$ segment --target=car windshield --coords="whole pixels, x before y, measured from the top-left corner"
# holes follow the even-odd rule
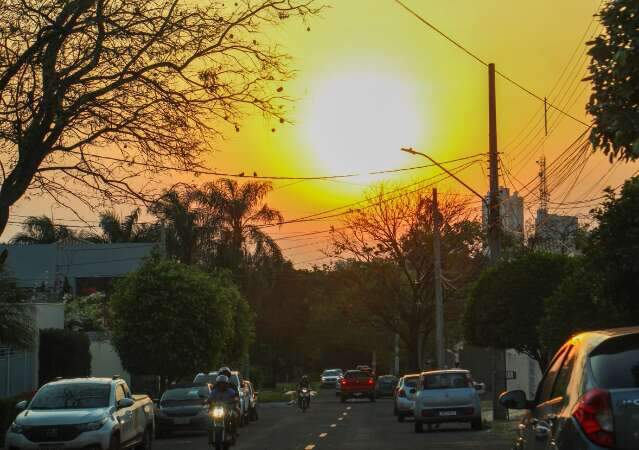
[[[161,402],[162,405],[177,404],[175,403],[184,404],[198,404],[202,402],[202,400],[208,397],[209,392],[207,387],[200,387],[197,386],[193,387],[176,388],[168,390],[162,397]]]
[[[217,377],[217,376],[216,372],[215,374],[199,374],[195,377],[194,382],[196,384],[214,384]]]
[[[416,377],[414,378],[409,378],[405,379],[404,385],[407,387],[412,388],[416,388],[418,380],[418,378]]]
[[[45,386],[39,390],[30,405],[30,409],[36,410],[104,408],[109,406],[110,393],[111,387],[109,383],[80,383],[74,384],[68,383]]]
[[[452,373],[441,373],[429,374],[424,376],[423,387],[425,389],[445,389],[466,388],[470,387],[470,381],[468,375],[465,373],[454,372]]]
[[[340,374],[341,373],[335,370],[328,370],[323,372],[323,376],[339,376]]]
[[[594,350],[590,356],[590,362],[592,369],[593,375],[598,386],[605,389],[616,389],[639,388],[639,334],[624,336],[607,340]]]

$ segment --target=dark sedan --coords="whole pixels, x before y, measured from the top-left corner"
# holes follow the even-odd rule
[[[512,391],[501,395],[500,401],[503,406],[513,409],[524,409],[528,411],[522,422],[514,449],[519,450],[591,450],[616,449],[639,450],[639,327],[582,333],[567,342],[554,357],[540,384],[535,398],[529,401],[523,391]]]
[[[398,378],[392,375],[385,375],[378,377],[376,385],[376,394],[378,398],[385,397],[393,397],[398,382]]]
[[[155,419],[156,427],[156,433],[158,437],[168,436],[175,431],[206,431],[209,423],[208,408],[207,400],[210,392],[210,386],[207,384],[191,384],[171,387],[163,394],[156,408],[156,415]]]

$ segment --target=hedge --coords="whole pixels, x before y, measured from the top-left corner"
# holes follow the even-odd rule
[[[68,378],[79,377],[86,377],[90,375],[91,369],[90,341],[85,333],[68,330],[58,329],[42,329],[40,333],[39,364],[39,382],[40,386],[53,380],[58,377]]]
[[[15,418],[18,412],[15,407],[17,403],[23,400],[30,400],[34,394],[26,393],[15,397],[0,399],[0,448],[4,445],[5,434],[11,424]]]

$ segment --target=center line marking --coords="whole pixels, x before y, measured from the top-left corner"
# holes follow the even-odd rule
[[[325,438],[328,434],[329,433],[322,433],[318,436],[321,438]]]
[[[332,428],[334,428],[338,425],[334,424],[331,424],[330,427]]]
[[[316,447],[315,446],[314,444],[309,444],[311,445],[307,445],[304,450],[312,450]]]
[[[341,417],[337,419],[339,420],[337,421],[341,421],[344,419]]]
[[[351,407],[350,406],[345,409],[350,410],[351,410]]]
[[[348,414],[349,413],[345,412],[344,411],[343,416],[347,416]]]

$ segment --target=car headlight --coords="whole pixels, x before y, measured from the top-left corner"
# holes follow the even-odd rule
[[[215,419],[220,419],[224,417],[225,413],[225,411],[223,407],[214,407],[211,413],[212,417]]]
[[[11,425],[10,427],[10,431],[13,433],[20,434],[24,433],[25,430],[26,432],[27,427],[24,426],[19,424],[14,421]]]
[[[95,431],[100,429],[107,422],[107,418],[103,416],[103,418],[97,421],[81,424],[77,425],[77,427],[80,431],[84,432],[89,431]]]

